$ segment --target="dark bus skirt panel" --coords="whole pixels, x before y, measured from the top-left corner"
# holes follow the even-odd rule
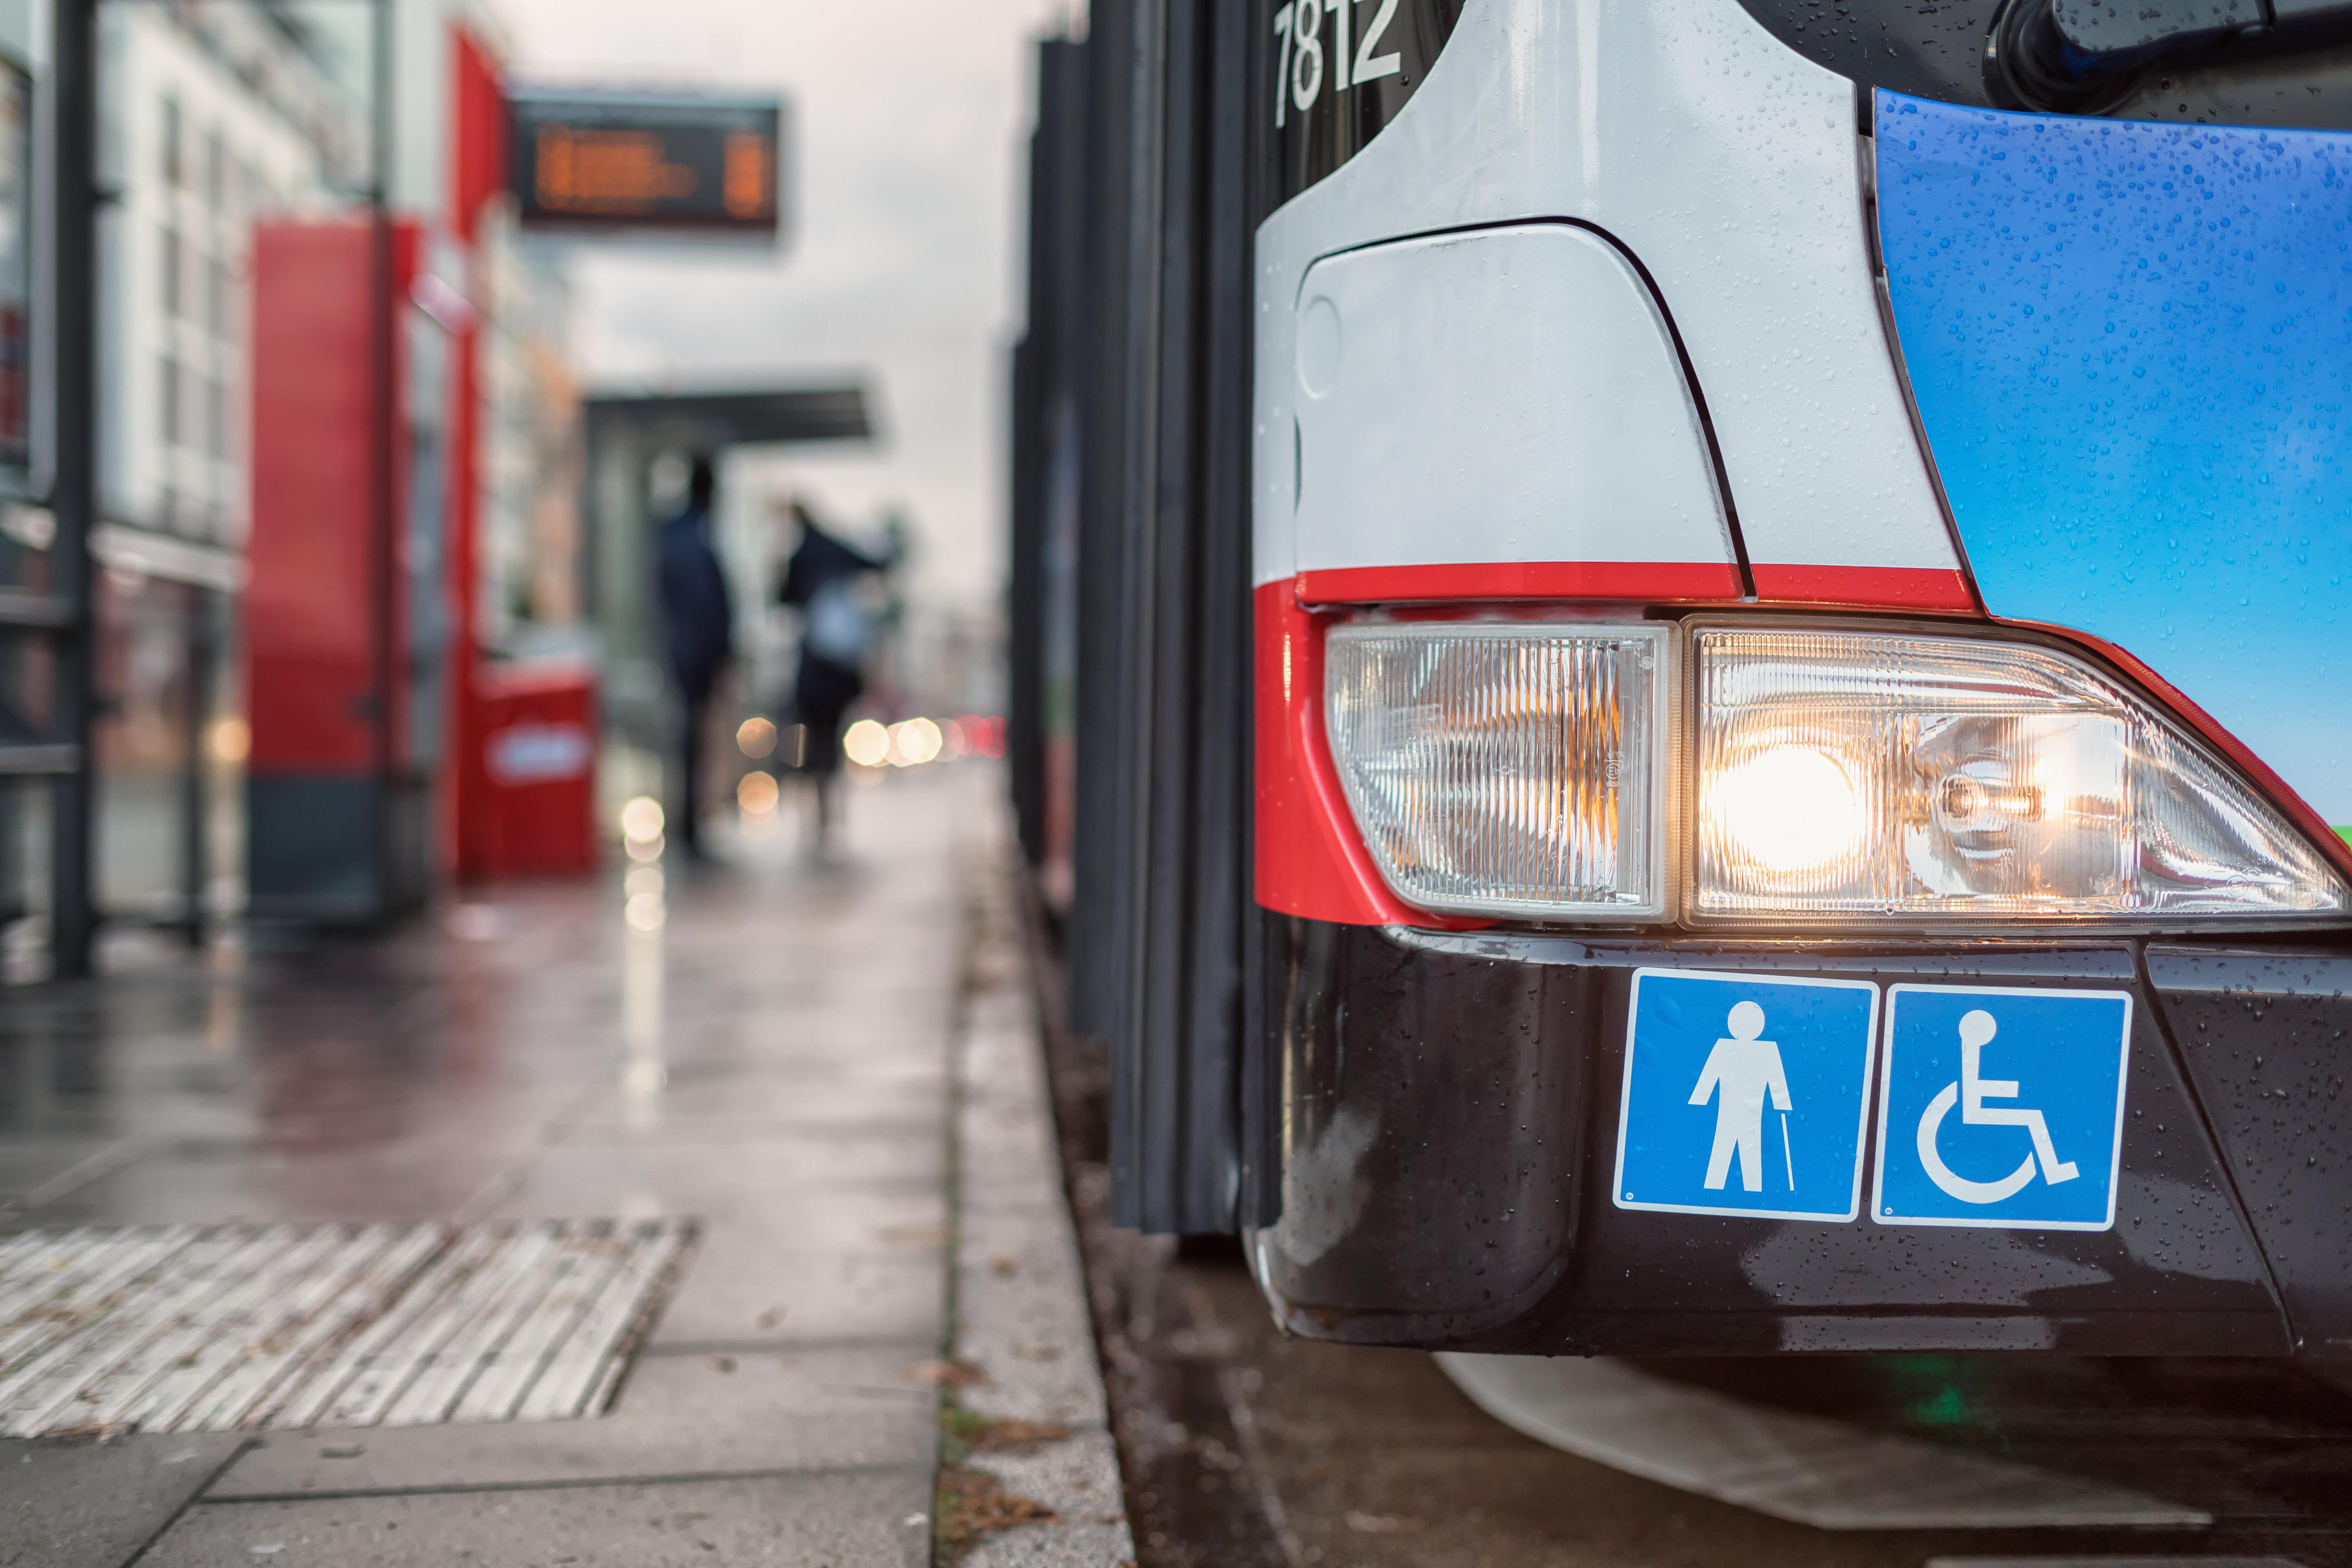
[[[2308,950],[1967,940],[1929,944],[1659,942],[1496,933],[1444,934],[1266,917],[1270,1043],[1247,1103],[1265,1108],[1251,1134],[1269,1176],[1249,1246],[1278,1318],[1294,1333],[1349,1342],[1546,1354],[2047,1350],[2092,1354],[2242,1355],[2352,1352],[2352,1193],[2341,1079],[2327,1068],[2352,1018],[2352,957]],[[2135,999],[2116,1222],[2105,1231],[1943,1228],[1856,1220],[1843,1224],[1628,1211],[1610,1202],[1632,974],[1646,967],[1918,984],[2129,991]]]

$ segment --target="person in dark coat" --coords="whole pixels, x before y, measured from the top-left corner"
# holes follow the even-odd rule
[[[686,854],[698,859],[705,855],[698,834],[706,719],[711,696],[732,658],[732,610],[726,581],[710,539],[715,477],[709,459],[699,455],[693,460],[687,506],[660,527],[658,569],[666,653],[683,700],[682,767],[683,792],[675,826]]]
[[[862,691],[873,627],[861,590],[863,577],[888,570],[896,556],[871,556],[824,531],[805,504],[796,499],[790,506],[802,535],[788,563],[779,592],[781,602],[800,611],[802,630],[794,689],[795,717],[803,728],[803,766],[815,786],[816,810],[813,847],[822,853],[829,839],[834,818],[834,787],[841,764],[844,720]]]

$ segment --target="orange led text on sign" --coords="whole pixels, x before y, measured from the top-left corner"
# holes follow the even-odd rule
[[[539,205],[551,210],[593,213],[646,212],[664,201],[677,201],[693,194],[698,182],[692,168],[666,160],[663,138],[652,132],[629,131],[575,131],[557,124],[537,129],[534,179]],[[730,146],[728,173],[731,209],[734,161]]]
[[[770,207],[772,156],[767,138],[756,132],[734,132],[725,138],[722,194],[725,208],[731,216],[747,218],[763,216]]]

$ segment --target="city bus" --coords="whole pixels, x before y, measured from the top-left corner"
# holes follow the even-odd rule
[[[1013,369],[1013,780],[1024,847],[1069,965],[1068,1026],[1108,1050],[1115,1216],[1149,1231],[1237,1237],[1273,1313],[1293,1334],[1349,1342],[1552,1355],[1956,1351],[2330,1357],[2352,1340],[2352,6],[2284,0],[2098,6],[2074,0],[1276,0],[1195,8],[1097,1],[1085,37],[1044,46],[1031,174],[1028,324]]]

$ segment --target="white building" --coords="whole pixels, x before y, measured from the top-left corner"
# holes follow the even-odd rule
[[[101,8],[101,179],[114,195],[101,220],[100,512],[111,521],[229,550],[243,541],[248,520],[248,268],[253,225],[266,217],[320,216],[352,200],[366,177],[365,106],[338,85],[336,56],[350,41],[310,30],[289,13],[251,3],[107,5]]]
[[[250,258],[257,223],[359,216],[372,195],[374,5],[294,0],[136,0],[100,6],[100,273],[99,613],[99,895],[110,913],[185,918],[193,884],[216,911],[241,903],[244,727],[236,638],[253,465]],[[562,422],[574,399],[562,359],[564,300],[561,275],[520,255],[509,230],[491,223],[466,287],[482,330],[478,468],[484,644],[505,642],[509,623],[570,613],[546,547],[569,559]],[[478,0],[394,0],[389,205],[395,217],[450,226],[457,26],[495,48],[502,32]]]
[[[521,240],[509,202],[499,201],[485,217],[478,239],[472,289],[482,318],[478,638],[483,647],[518,652],[575,651],[580,645],[582,563],[579,500],[583,479],[579,389],[569,353],[572,297],[560,251]]]

